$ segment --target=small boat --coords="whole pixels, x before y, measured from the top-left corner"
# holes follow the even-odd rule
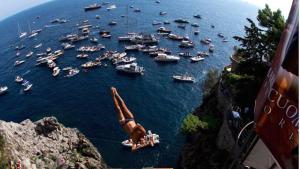
[[[154,1],[158,4],[161,2],[158,0]]]
[[[38,53],[36,54],[38,57],[47,55],[48,54],[44,52],[42,53]]]
[[[76,57],[81,59],[84,58],[88,58],[88,54],[78,54]]]
[[[174,22],[179,23],[189,23],[189,21],[185,19],[180,18],[175,20],[174,21]]]
[[[100,19],[100,16],[98,15],[95,16],[96,19]]]
[[[134,51],[138,50],[143,47],[144,47],[144,45],[140,45],[139,44],[135,45],[131,45],[125,46],[125,51]]]
[[[18,51],[16,54],[16,56],[19,56],[21,53]]]
[[[224,42],[228,42],[228,39],[225,38],[221,41]]]
[[[215,28],[215,26],[213,25],[211,25],[211,28]]]
[[[31,50],[27,55],[26,53],[26,58],[30,57],[34,54],[33,53]]]
[[[68,72],[66,76],[64,77],[72,77],[79,73],[80,71],[80,70],[76,68],[72,69],[74,68],[71,68],[67,70]]]
[[[214,52],[214,48],[215,50],[214,45],[210,44],[209,48],[209,52],[212,52],[210,53]]]
[[[21,44],[23,45],[17,46],[16,45],[15,50],[21,50],[25,48],[25,45]]]
[[[204,44],[209,44],[213,41],[211,39],[207,38],[203,39],[201,39],[200,42]]]
[[[152,25],[156,26],[157,25],[161,25],[162,23],[163,22],[154,21],[153,20]]]
[[[193,48],[194,47],[194,43],[191,41],[184,40],[180,43],[179,47],[182,48]]]
[[[199,51],[201,52],[197,52],[197,56],[198,55],[205,57],[210,55],[209,54],[208,52],[203,52]]]
[[[168,13],[164,11],[162,11],[158,13],[160,14],[158,15],[166,15]]]
[[[155,61],[162,62],[178,62],[180,59],[180,57],[171,55],[168,55],[163,53],[159,53],[154,59]]]
[[[38,48],[42,46],[42,43],[39,44],[34,46],[34,48]]]
[[[191,26],[194,27],[199,27],[199,24],[197,23],[192,23]]]
[[[179,56],[188,57],[193,57],[193,55],[189,52],[185,52],[183,53],[179,53]]]
[[[191,62],[196,62],[204,60],[204,58],[202,56],[198,55],[189,59],[191,59]]]
[[[199,30],[195,30],[197,31],[194,31],[194,35],[198,35],[199,34]]]
[[[192,16],[195,18],[202,19],[201,15],[199,14]]]
[[[18,22],[18,29],[19,37],[20,39],[26,36],[27,34],[27,32],[22,32],[20,26]]]
[[[8,87],[6,86],[0,86],[0,95],[2,95],[8,93]]]
[[[158,134],[154,134],[154,132],[152,135],[151,131],[147,131],[149,132],[147,133],[145,141],[146,141],[146,145],[143,145],[144,146],[142,147],[151,146],[150,141],[150,139],[153,139],[154,143],[155,144],[153,145],[158,144],[160,143],[159,136]],[[126,141],[122,141],[121,145],[122,143],[123,146],[131,148],[132,146],[132,141],[130,140],[125,140]],[[142,145],[139,144],[137,144],[137,148],[141,148]]]
[[[183,29],[187,28],[186,27],[185,25],[179,25],[176,27]]]
[[[104,33],[100,36],[103,38],[111,38],[111,35],[107,33]]]
[[[157,29],[158,32],[163,33],[169,33],[167,34],[171,33],[171,30],[168,29],[164,27],[161,27]]]
[[[15,81],[15,82],[20,83],[22,83],[24,79],[20,76],[16,76]]]
[[[73,45],[69,43],[62,43],[63,49],[66,50],[70,49],[75,48],[75,45]]]
[[[144,68],[140,66],[137,65],[137,63],[129,63],[131,64],[120,65],[116,67],[116,70],[119,71],[131,74],[143,74],[144,70]]]
[[[114,5],[110,5],[108,8],[107,6],[107,10],[111,10],[116,9],[116,5],[112,4]]]
[[[218,35],[219,37],[224,38],[224,35],[222,33],[218,33]]]
[[[134,9],[134,12],[140,12],[142,11],[138,8]]]
[[[113,64],[117,65],[123,63],[127,64],[130,63],[137,61],[136,60],[136,58],[134,57],[124,57],[122,58],[113,60]]]
[[[117,24],[117,22],[115,21],[110,21],[108,25],[113,26]]]
[[[163,23],[167,25],[168,24],[170,24],[170,21],[164,21]]]
[[[51,52],[51,48],[49,46],[46,50],[47,53],[50,53]]]
[[[52,68],[56,67],[56,63],[52,60],[48,60],[47,62],[47,66],[50,68]]]
[[[130,8],[134,8],[135,7],[131,5]]]
[[[85,11],[95,10],[101,8],[101,5],[100,5],[96,3],[91,5],[90,5],[84,8]]]
[[[58,74],[60,73],[60,68],[58,67],[54,67],[53,69],[53,73],[51,74],[55,77],[59,75]]]
[[[30,91],[28,90],[32,90],[31,89],[33,85],[34,84],[29,83],[29,81],[25,80],[24,80],[22,84],[25,88],[22,90],[25,92]]]
[[[63,70],[66,71],[72,69],[72,67],[64,67]]]
[[[173,40],[182,41],[183,39],[183,37],[178,35],[173,34],[169,34],[168,37]]]
[[[101,62],[97,61],[91,61],[87,62],[81,65],[82,68],[91,68],[101,65]]]
[[[182,75],[174,75],[172,76],[175,81],[188,82],[194,83],[195,82],[195,78],[186,74]]]
[[[90,40],[92,43],[98,43],[98,39],[95,37],[91,37]]]
[[[18,66],[24,63],[26,61],[24,60],[16,60],[14,64],[14,66]]]

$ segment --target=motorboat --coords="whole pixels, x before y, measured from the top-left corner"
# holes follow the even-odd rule
[[[223,38],[222,42],[228,42],[228,39],[224,38]]]
[[[101,44],[96,45],[98,46],[82,46],[78,49],[77,50],[77,51],[82,52],[95,52],[105,49],[105,46]]]
[[[137,36],[133,36],[133,38],[129,41],[136,44],[145,44],[143,45],[149,44],[147,45],[153,44],[157,44],[159,42],[159,38],[155,36],[152,34],[142,34]]]
[[[20,39],[25,37],[27,34],[27,32],[22,32],[20,26],[18,22],[18,29],[19,37]]]
[[[202,56],[198,55],[189,59],[191,59],[191,62],[196,62],[204,60],[204,58]]]
[[[189,52],[182,52],[184,53],[179,53],[179,56],[186,57],[193,57],[193,55]]]
[[[171,30],[168,29],[164,27],[159,27],[157,30],[158,32],[163,33],[169,33],[167,34],[171,33]]]
[[[179,18],[180,19],[175,19],[174,22],[179,23],[189,23],[189,21],[185,19]]]
[[[66,50],[70,49],[75,48],[75,45],[73,45],[69,43],[62,43],[63,49]]]
[[[170,24],[170,21],[167,21],[167,20],[163,22],[165,25]]]
[[[213,53],[211,52],[214,52],[214,48],[215,50],[214,45],[210,44],[209,49],[208,48],[209,52]]]
[[[192,16],[195,18],[202,19],[201,15],[199,14]]]
[[[51,23],[55,24],[59,23],[58,24],[66,23],[68,21],[65,19],[55,18],[57,19],[52,19],[54,20],[50,21]]]
[[[218,33],[218,35],[219,37],[224,38],[224,35],[222,33]]]
[[[113,53],[110,55],[108,57],[109,60],[117,59],[125,57],[127,54],[126,52],[121,52],[123,53],[114,52],[116,53]]]
[[[2,95],[8,93],[8,87],[6,86],[0,86],[0,95]]]
[[[144,68],[140,66],[137,65],[137,63],[132,63],[128,64],[116,66],[116,70],[119,71],[131,74],[143,74],[144,70]]]
[[[68,72],[66,76],[64,77],[72,77],[79,73],[81,71],[79,69],[75,68],[71,68],[67,70]]]
[[[191,26],[194,27],[199,27],[199,24],[197,23],[192,23]]]
[[[194,31],[194,35],[198,35],[200,32],[201,31],[198,30]]]
[[[140,12],[142,11],[138,8],[134,9],[134,12]]]
[[[114,5],[111,5],[105,9],[110,10],[116,9],[116,5],[112,4]]]
[[[168,13],[164,11],[162,11],[158,13],[160,14],[158,15],[166,15]]]
[[[23,45],[16,46],[15,49],[16,50],[21,50],[25,48],[25,45],[21,44]]]
[[[42,53],[38,53],[35,55],[39,57],[44,56],[48,54],[44,52]]]
[[[53,73],[51,74],[55,77],[59,75],[58,74],[60,73],[60,68],[58,67],[54,67],[53,69]]]
[[[136,51],[145,46],[143,45],[138,44],[136,45],[131,45],[125,46],[125,51]]]
[[[100,16],[98,15],[95,16],[96,19],[100,19]]]
[[[168,38],[173,40],[182,41],[183,39],[183,37],[178,35],[173,34],[169,34],[168,37]]]
[[[180,43],[179,47],[184,48],[193,48],[194,47],[194,43],[192,41],[188,41],[184,40]]]
[[[186,74],[182,75],[174,75],[172,76],[175,81],[187,82],[191,82],[191,83],[195,82],[195,78]]]
[[[143,147],[150,146],[151,146],[150,140],[152,139],[154,141],[154,145],[158,144],[160,143],[159,136],[160,135],[153,133],[152,135],[151,131],[148,131],[147,135],[145,137],[146,144],[144,145],[143,146]],[[130,139],[126,140],[121,142],[121,143],[123,146],[131,148],[132,146],[132,140]],[[137,144],[137,148],[141,148],[142,146],[141,144]]]
[[[50,53],[51,52],[51,48],[49,46],[46,50],[47,53]]]
[[[34,48],[38,48],[42,46],[42,43],[38,43],[40,44],[34,46]]]
[[[15,82],[20,83],[22,83],[24,79],[20,76],[16,76],[15,81]]]
[[[33,85],[33,83],[32,85],[29,81],[25,80],[24,80],[22,84],[24,87],[23,91],[26,92],[30,90],[31,90],[31,89]]]
[[[16,60],[14,64],[14,66],[18,66],[24,63],[26,61],[24,60]]]
[[[197,52],[197,54],[204,57],[209,56],[209,53],[208,52],[204,52],[200,51],[201,52]]]
[[[107,33],[104,33],[100,36],[103,38],[111,38],[111,35]]]
[[[34,54],[33,53],[31,50],[27,55],[26,53],[26,58],[30,57]]]
[[[56,67],[56,63],[52,60],[48,60],[47,62],[47,66],[50,68],[52,68]]]
[[[215,28],[215,26],[213,25],[211,25],[211,28]]]
[[[81,65],[82,68],[91,68],[101,65],[101,62],[99,61],[91,61],[87,62]]]
[[[83,35],[85,36],[89,34],[90,32],[89,28],[84,28],[81,30]]]
[[[94,10],[101,8],[101,5],[100,5],[96,3],[91,5],[90,5],[84,8],[85,11],[89,11]]]
[[[163,23],[158,21],[154,21],[153,20],[152,25],[156,26],[157,25],[161,25]]]
[[[108,25],[113,26],[117,24],[117,22],[115,21],[110,21]]]
[[[92,43],[98,43],[98,39],[95,37],[91,37],[90,40]]]
[[[137,61],[136,60],[136,58],[134,57],[124,57],[122,58],[113,60],[113,64],[117,65],[123,63],[127,64],[130,63]]]
[[[19,56],[21,54],[18,50],[16,53],[16,56]]]
[[[206,39],[201,39],[200,42],[204,44],[209,44],[213,41],[209,38],[204,38]]]
[[[88,58],[88,54],[78,54],[76,57],[81,59],[86,58]]]
[[[187,27],[184,25],[177,25],[178,28],[185,29]]]
[[[157,55],[154,59],[155,61],[162,62],[178,62],[180,59],[180,57],[171,55],[163,54],[165,53],[161,53]]]

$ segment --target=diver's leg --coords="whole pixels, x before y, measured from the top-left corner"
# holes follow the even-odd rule
[[[121,109],[125,118],[128,119],[134,119],[134,116],[133,115],[127,107],[125,103],[121,97],[119,95],[117,91],[116,90],[115,94],[118,99],[120,103]]]
[[[112,93],[112,95],[115,107],[117,114],[118,119],[120,122],[125,121],[125,118],[121,109],[118,101],[116,97],[116,90],[113,86],[111,89]]]

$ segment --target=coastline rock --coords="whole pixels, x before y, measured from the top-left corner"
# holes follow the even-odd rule
[[[102,169],[107,167],[97,150],[87,138],[75,128],[68,128],[59,123],[55,117],[46,117],[38,121],[34,122],[27,119],[20,123],[0,121],[0,162],[0,166],[11,165],[15,166],[20,165],[27,169],[42,168],[46,168],[87,169]]]

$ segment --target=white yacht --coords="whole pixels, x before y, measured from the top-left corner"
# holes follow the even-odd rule
[[[66,50],[70,49],[75,48],[75,45],[73,45],[69,43],[62,43],[63,49]]]
[[[192,62],[196,62],[204,60],[204,58],[202,56],[198,55],[197,56],[190,58]]]
[[[64,77],[70,77],[74,76],[80,72],[80,70],[76,68],[73,69],[72,67],[71,69],[66,70],[68,71],[68,72],[66,76]]]
[[[189,82],[193,82],[191,83],[195,82],[195,78],[186,74],[182,75],[174,75],[173,78],[175,81]]]
[[[39,44],[34,46],[34,48],[38,48],[42,46],[42,43]]]
[[[26,61],[24,60],[19,60],[15,61],[15,62],[14,66],[18,66],[24,63]]]
[[[24,80],[22,84],[25,88],[22,90],[25,92],[30,91],[28,90],[32,90],[31,89],[33,85],[34,84],[29,83],[29,81],[25,80]]]
[[[163,53],[159,53],[154,59],[155,61],[162,62],[176,62],[180,60],[180,57],[172,55],[168,55]]]
[[[26,55],[27,58],[32,56],[33,54],[33,52],[31,51],[27,54]]]
[[[15,81],[15,82],[20,83],[24,82],[23,81],[23,78],[20,76],[16,76]]]
[[[131,64],[120,65],[116,67],[116,70],[127,73],[134,74],[143,74],[144,70],[144,68],[140,66],[137,65],[137,63],[129,63]]]

